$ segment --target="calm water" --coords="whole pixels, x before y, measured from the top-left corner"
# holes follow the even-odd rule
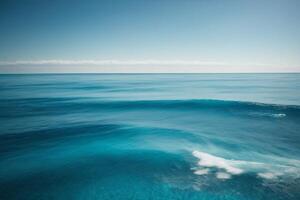
[[[245,199],[300,200],[300,74],[142,74],[136,75],[104,74],[65,74],[63,75],[0,75],[0,199],[164,199],[209,199],[243,200]]]

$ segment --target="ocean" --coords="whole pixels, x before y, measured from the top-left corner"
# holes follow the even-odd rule
[[[300,74],[34,74],[30,75],[0,75],[0,199],[6,200],[13,199],[55,199],[148,200],[182,199],[221,200],[300,200]]]

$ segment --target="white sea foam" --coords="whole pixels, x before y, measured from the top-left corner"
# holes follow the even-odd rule
[[[264,172],[266,173],[258,173],[257,175],[262,178],[268,179],[272,179],[277,178],[277,175],[273,173],[269,172]]]
[[[286,117],[286,114],[284,113],[260,113],[254,112],[256,113],[252,113],[249,115],[256,116],[268,117],[275,118],[281,118]]]
[[[277,114],[273,114],[270,116],[277,118],[281,118],[286,116],[287,115],[283,113],[279,113]]]
[[[193,154],[196,157],[200,159],[200,160],[198,163],[199,166],[208,167],[215,167],[221,169],[223,169],[229,173],[234,175],[243,173],[243,170],[239,168],[233,166],[230,160],[226,160],[226,159],[220,157],[214,156],[210,154],[198,151],[194,151]]]
[[[196,170],[194,173],[198,175],[204,175],[209,173],[209,169],[207,168],[204,169]]]
[[[245,172],[249,172],[257,174],[257,176],[264,179],[275,180],[281,176],[285,176],[294,177],[294,178],[299,177],[300,171],[300,161],[291,159],[273,157],[268,159],[270,159],[277,162],[277,164],[273,163],[269,163],[257,162],[241,160],[233,160],[215,156],[204,152],[198,151],[193,151],[192,153],[195,157],[199,159],[197,168],[193,168],[195,174],[200,175],[208,174],[209,172],[214,173],[218,179],[230,179],[233,175],[237,175],[241,174]],[[210,168],[216,168],[216,170],[210,170]]]
[[[228,173],[220,172],[219,171],[216,175],[217,178],[220,179],[230,179],[231,177],[232,176]]]

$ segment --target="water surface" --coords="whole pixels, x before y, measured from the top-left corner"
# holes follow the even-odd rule
[[[300,74],[68,74],[53,74],[51,75],[0,75],[0,199],[209,199],[250,199],[295,200],[300,198]]]

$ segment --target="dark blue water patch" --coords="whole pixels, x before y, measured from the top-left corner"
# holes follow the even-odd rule
[[[123,127],[119,125],[107,124],[100,124],[98,125],[81,125],[69,127],[66,127],[49,129],[33,131],[22,132],[14,134],[0,134],[0,156],[3,156],[12,151],[18,151],[27,150],[31,148],[46,148],[50,146],[60,145],[65,141],[70,142],[70,140],[81,140],[85,138],[89,138],[91,140],[96,139],[94,138],[104,137],[108,134],[112,134]]]
[[[20,198],[25,200],[28,195],[29,199],[39,197],[44,199],[54,197],[59,199],[63,199],[69,197],[73,199],[78,199],[78,192],[88,190],[90,187],[95,189],[94,193],[100,197],[110,196],[121,190],[127,199],[136,192],[128,190],[127,196],[123,187],[129,188],[131,183],[133,188],[139,186],[139,184],[145,185],[154,186],[162,176],[177,176],[177,173],[190,173],[190,165],[179,156],[157,151],[123,151],[121,152],[111,152],[107,154],[81,158],[71,163],[66,165],[62,168],[58,168],[42,170],[36,173],[24,174],[7,182],[1,182],[0,189],[2,198],[16,199]],[[111,179],[114,179],[115,189],[109,188]],[[33,195],[29,195],[28,191],[35,191]],[[103,192],[103,188],[107,188],[107,192]],[[69,191],[68,188],[74,188]],[[59,189],[61,193],[57,193]],[[91,196],[86,197],[91,198]]]
[[[139,127],[121,124],[91,124],[89,125],[85,125],[63,126],[59,128],[51,128],[33,131],[29,131],[10,134],[4,134],[0,135],[0,161],[11,158],[15,156],[26,155],[26,152],[42,152],[48,149],[63,148],[67,151],[75,146],[80,147],[87,147],[92,143],[96,143],[98,148],[90,151],[96,153],[107,148],[111,149],[130,148],[141,148],[139,149],[148,148],[152,145],[157,145],[157,149],[160,145],[164,149],[164,142],[167,142],[175,144],[181,144],[176,141],[180,139],[179,141],[189,143],[206,144],[206,139],[199,137],[193,133],[174,129],[166,129],[150,127]],[[180,147],[174,145],[167,147],[171,151],[185,149],[183,145],[181,149]]]
[[[289,117],[292,119],[293,117],[300,118],[300,106],[292,106],[268,104],[264,104],[248,102],[214,100],[162,100],[140,101],[106,101],[102,99],[92,98],[28,98],[26,99],[19,99],[3,100],[0,102],[2,113],[0,117],[19,116],[41,114],[51,114],[68,113],[68,111],[74,112],[100,110],[115,110],[119,111],[126,110],[166,110],[185,111],[189,110],[196,111],[213,111],[217,113],[224,112],[228,114],[240,114],[238,113],[246,114],[250,117],[280,118]]]

